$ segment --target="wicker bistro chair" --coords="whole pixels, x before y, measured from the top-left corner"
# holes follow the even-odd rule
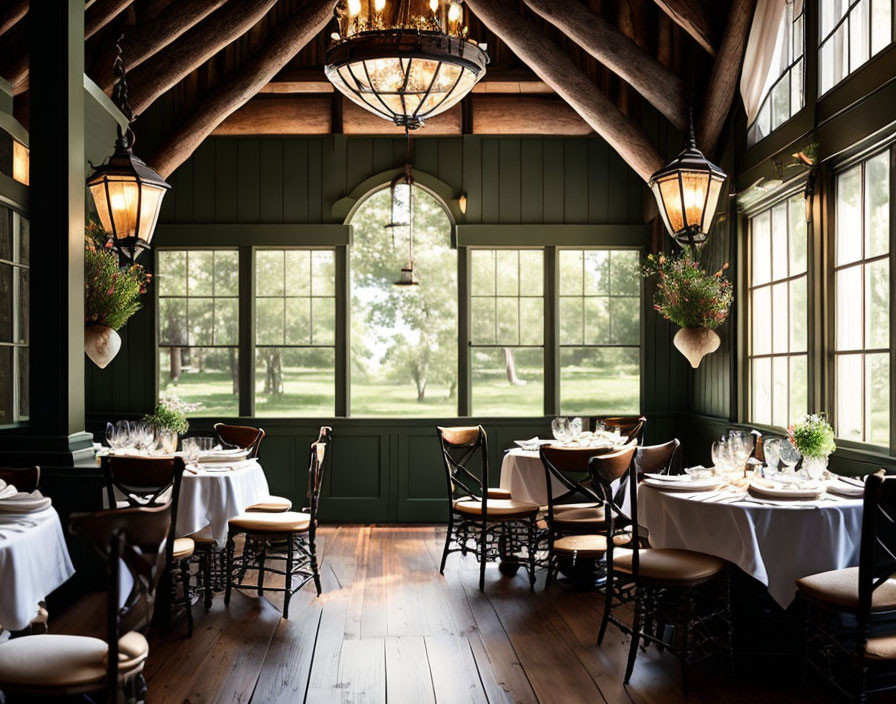
[[[489,468],[486,432],[481,426],[437,427],[447,481],[449,513],[445,542],[439,571],[443,575],[448,554],[455,552],[473,552],[480,564],[479,588],[484,591],[485,568],[488,561],[498,559],[519,564],[517,555],[525,548],[525,562],[528,568],[530,587],[534,587],[537,545],[536,522],[539,505],[513,500],[506,491],[489,490]]]
[[[600,646],[610,621],[631,638],[624,683],[629,683],[640,643],[653,644],[668,649],[681,659],[682,689],[686,692],[685,666],[719,647],[727,652],[733,669],[732,630],[730,584],[726,560],[685,549],[642,548],[638,517],[638,482],[630,480],[632,465],[619,453],[591,458],[589,465],[593,483],[600,488],[607,510],[605,539],[606,547],[607,581],[603,613],[598,638]],[[633,602],[634,617],[631,628],[613,615],[614,608]],[[627,484],[631,513],[624,512],[622,498],[612,488],[617,480]],[[721,595],[716,588],[720,582],[724,585]],[[619,547],[623,541],[628,547]]]
[[[589,420],[589,430],[593,431],[598,424],[602,424],[609,429],[618,429],[622,435],[627,436],[627,442],[637,439],[639,444],[642,440],[642,435],[647,419],[643,416],[619,416],[615,417],[591,417]]]
[[[592,485],[588,467],[591,456],[610,453],[610,449],[573,448],[545,445],[540,448],[540,457],[544,467],[548,502],[542,509],[544,531],[542,535],[547,542],[547,574],[545,587],[549,586],[556,577],[561,560],[571,561],[573,569],[580,560],[588,559],[593,566],[593,560],[602,558],[605,551],[604,535],[605,513],[602,497]],[[554,483],[553,479],[557,481],[566,489],[559,496],[554,496]],[[636,448],[632,447],[626,451],[629,459]]]
[[[170,530],[172,507],[168,504],[159,507],[114,509],[95,513],[73,514],[69,531],[85,536],[105,559],[108,571],[106,639],[72,635],[39,635],[16,638],[0,645],[0,690],[7,695],[44,702],[75,695],[92,694],[90,701],[102,701],[98,695],[104,693],[106,702],[117,702],[121,692],[131,701],[145,699],[145,683],[141,674],[149,652],[149,646],[143,634],[152,618],[155,592],[166,563],[165,547]],[[126,569],[132,585],[127,595],[120,591]]]
[[[168,539],[165,548],[171,610],[181,605],[186,613],[188,637],[193,637],[192,595],[189,564],[194,553],[195,543],[191,537],[176,537],[176,520],[181,484],[185,465],[182,457],[127,457],[105,456],[102,462],[109,507],[119,505],[115,490],[124,497],[123,503],[131,507],[150,507],[171,504],[172,518]],[[178,580],[181,586],[180,599],[177,594]]]
[[[807,606],[805,667],[817,672],[839,691],[854,701],[866,702],[869,695],[896,689],[894,666],[896,662],[896,586],[891,578],[896,572],[896,477],[885,477],[884,469],[866,478],[865,486],[859,566],[816,574],[797,580],[798,594]]]
[[[319,439],[311,445],[308,475],[308,505],[304,512],[246,512],[228,520],[228,537],[226,549],[226,573],[225,604],[229,604],[232,588],[240,589],[254,586],[244,582],[247,570],[257,569],[257,581],[254,587],[260,597],[266,590],[284,593],[283,617],[288,618],[291,596],[313,579],[318,596],[322,593],[316,550],[316,534],[320,494],[325,463],[330,444],[329,428],[323,428]],[[284,587],[264,586],[265,572],[284,576]],[[235,557],[235,537],[241,534],[245,535],[244,549],[239,558]],[[270,567],[268,561],[283,562],[283,569]]]

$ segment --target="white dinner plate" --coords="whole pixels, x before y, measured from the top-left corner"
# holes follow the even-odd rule
[[[761,480],[754,479],[750,484],[749,489],[751,493],[765,497],[796,500],[817,499],[825,490],[825,484],[818,482],[803,487],[789,486],[782,486],[771,484]]]
[[[655,488],[667,491],[709,491],[718,488],[722,483],[719,478],[713,477],[702,479],[690,479],[689,476],[687,481],[671,481],[651,478],[646,476],[643,480],[643,484]]]
[[[200,454],[199,461],[202,463],[231,462],[246,459],[251,450],[250,448],[236,448],[232,450],[215,450],[208,453]]]
[[[827,489],[828,493],[835,494],[839,496],[851,498],[862,498],[864,495],[864,486],[844,482],[838,479],[834,479],[827,482]]]

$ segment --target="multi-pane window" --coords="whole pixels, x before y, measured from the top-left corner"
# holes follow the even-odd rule
[[[237,251],[220,249],[192,249],[188,250],[159,250],[158,255],[158,275],[159,383],[160,393],[176,394],[182,401],[197,405],[191,413],[206,416],[237,415],[239,406],[238,343],[239,318],[238,313],[239,280]]]
[[[544,252],[540,249],[473,249],[471,253],[471,311],[472,411],[474,415],[509,416],[542,415],[544,411],[544,298],[543,286]]]
[[[258,250],[255,255],[256,307],[255,407],[257,416],[332,416],[335,412],[335,264],[334,250]]]
[[[804,196],[795,195],[754,216],[750,222],[751,270],[749,284],[749,318],[751,323],[748,366],[749,372],[750,405],[749,420],[755,423],[784,427],[807,411],[808,372],[807,367],[807,234]]]
[[[749,127],[747,135],[748,144],[754,144],[776,129],[801,109],[804,104],[804,39],[805,35],[803,2],[798,9],[793,1],[785,4],[785,10],[776,42],[773,62],[769,69],[769,74],[762,103],[757,116]]]
[[[893,0],[821,0],[820,7],[819,78],[819,93],[824,94],[893,41],[892,17],[893,13]]]
[[[559,250],[559,356],[561,412],[565,414],[592,413],[638,413],[640,409],[640,326],[641,288],[638,251],[633,250]]]
[[[29,302],[29,234],[28,221],[17,212],[5,206],[0,206],[0,424],[7,424],[27,419],[29,412],[29,360],[28,337]]]
[[[870,158],[836,176],[836,202],[834,258],[834,374],[836,409],[834,428],[839,438],[889,446],[890,344],[889,327],[890,275],[890,150]]]

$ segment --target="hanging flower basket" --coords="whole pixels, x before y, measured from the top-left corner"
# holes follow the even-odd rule
[[[717,350],[720,345],[720,338],[714,330],[727,319],[732,301],[732,285],[723,275],[728,266],[727,262],[715,273],[710,274],[701,268],[695,251],[687,247],[679,255],[668,257],[662,254],[648,256],[642,272],[645,277],[657,276],[658,280],[654,300],[654,308],[666,319],[681,327],[673,341],[677,349],[686,357],[693,368],[698,368],[704,356]]]
[[[101,325],[88,325],[85,329],[85,351],[88,357],[101,369],[105,368],[119,352],[121,345],[121,338],[115,330],[110,327]]]
[[[105,232],[95,222],[87,226],[85,238],[85,353],[99,368],[105,368],[118,353],[121,346],[121,339],[117,332],[142,305],[139,300],[140,295],[144,294],[151,277],[139,263],[120,267],[119,255],[108,246],[110,240]]]

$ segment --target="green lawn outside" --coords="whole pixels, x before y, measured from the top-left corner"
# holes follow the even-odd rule
[[[639,378],[635,375],[620,375],[600,378],[585,368],[564,368],[562,376],[562,413],[587,415],[638,412]],[[414,385],[399,386],[377,383],[353,383],[351,391],[351,416],[356,417],[451,417],[457,414],[456,399],[448,397],[447,386],[428,385],[425,401],[417,403]],[[317,369],[283,367],[285,393],[277,398],[263,394],[260,383],[256,393],[256,415],[260,417],[332,417],[334,413],[334,374],[326,374]],[[509,416],[543,416],[543,387],[539,381],[512,387],[501,374],[487,375],[479,374],[473,385],[473,411],[474,415]],[[213,417],[238,415],[238,398],[232,391],[232,380],[229,372],[208,370],[204,372],[184,371],[177,386],[167,386],[165,373],[160,381],[161,391],[173,391],[182,401],[201,404],[201,408],[189,415]],[[520,369],[521,378],[539,379],[540,374],[533,370]]]

